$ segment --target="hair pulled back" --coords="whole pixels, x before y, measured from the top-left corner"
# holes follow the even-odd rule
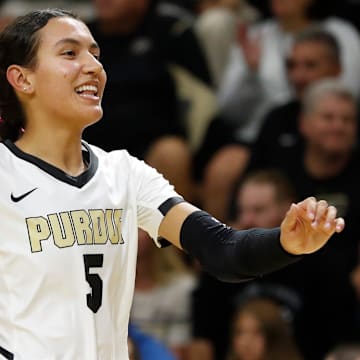
[[[17,18],[0,33],[0,130],[0,140],[10,139],[15,142],[19,137],[22,130],[25,126],[25,117],[20,103],[13,88],[8,81],[6,75],[8,67],[14,64],[30,68],[36,67],[36,57],[39,44],[39,38],[38,31],[44,27],[50,19],[58,17],[69,17],[79,19],[76,15],[68,11],[60,9],[46,9],[33,11]]]

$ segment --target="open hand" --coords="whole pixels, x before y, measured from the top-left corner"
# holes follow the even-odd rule
[[[301,202],[292,205],[281,225],[281,231],[280,240],[281,244],[286,251],[295,255],[309,254],[315,252],[325,245],[331,236],[336,232],[341,232],[345,226],[344,219],[336,217],[337,211],[334,206],[329,206],[327,202],[323,200],[317,201],[314,197],[310,197]]]

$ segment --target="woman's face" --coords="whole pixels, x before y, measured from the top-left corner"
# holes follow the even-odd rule
[[[236,358],[243,360],[260,360],[264,359],[265,353],[265,339],[262,332],[260,328],[260,324],[254,316],[249,313],[242,313],[236,318],[233,339],[233,351]]]
[[[106,81],[106,74],[98,59],[100,51],[87,26],[80,21],[67,17],[58,17],[50,20],[39,32],[40,41],[37,56],[36,66],[28,75],[31,86],[33,104],[32,109],[34,113],[29,115],[40,117],[47,121],[61,121],[65,128],[72,126],[82,129],[86,126],[99,120],[102,115],[101,101]]]
[[[303,16],[307,11],[309,7],[313,0],[271,0],[270,2],[272,14],[277,18],[291,18],[299,16]]]

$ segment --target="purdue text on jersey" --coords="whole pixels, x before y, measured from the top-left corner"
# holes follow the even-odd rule
[[[43,216],[27,218],[26,221],[31,249],[32,252],[38,252],[42,251],[41,241],[48,240],[51,234],[55,245],[60,248],[72,247],[76,242],[78,245],[101,244],[105,244],[109,241],[113,244],[123,244],[124,242],[121,233],[121,225],[122,209],[109,209],[105,210],[97,209],[91,210],[79,210],[63,212],[55,214],[50,214],[45,217]]]

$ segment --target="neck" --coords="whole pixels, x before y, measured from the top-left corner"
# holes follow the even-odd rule
[[[344,169],[348,162],[350,157],[350,153],[334,154],[330,154],[322,152],[317,149],[309,147],[305,151],[305,157],[304,159],[305,167],[309,174],[315,178],[321,179],[331,177],[336,175]]]
[[[86,167],[83,161],[81,141],[81,132],[75,135],[73,132],[68,129],[48,129],[42,126],[38,127],[35,126],[31,127],[27,127],[24,133],[19,140],[16,141],[16,145],[23,151],[29,154],[37,157],[62,170],[66,173],[72,176],[80,175],[85,169]]]
[[[288,18],[278,19],[279,25],[281,29],[285,32],[296,33],[301,31],[305,29],[309,25],[311,21],[305,17],[303,16],[295,16],[291,18]]]

